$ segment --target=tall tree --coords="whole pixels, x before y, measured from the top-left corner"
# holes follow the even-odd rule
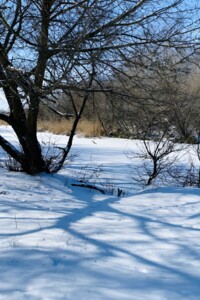
[[[22,170],[30,174],[35,174],[41,172],[57,172],[62,166],[70,150],[76,128],[90,94],[98,90],[97,86],[101,89],[109,91],[109,88],[104,86],[105,79],[114,69],[116,73],[124,58],[128,59],[130,53],[137,52],[152,46],[181,48],[185,46],[181,37],[191,30],[191,24],[187,23],[187,30],[182,22],[186,15],[186,10],[184,6],[184,0],[100,0],[77,0],[69,1],[51,0],[27,1],[17,0],[0,0],[0,84],[9,105],[9,114],[1,113],[0,118],[11,125],[16,134],[19,141],[20,148],[16,149],[12,144],[0,135],[0,146],[15,160],[20,164]],[[47,158],[43,157],[40,144],[37,138],[37,123],[40,101],[50,106],[57,101],[57,96],[59,91],[64,91],[72,100],[75,92],[82,93],[82,104],[79,112],[74,105],[75,118],[68,144],[60,152],[57,156]]]

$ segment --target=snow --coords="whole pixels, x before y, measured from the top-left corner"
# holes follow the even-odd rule
[[[0,112],[7,112],[9,111],[9,107],[4,93],[1,87],[0,89]]]
[[[127,158],[125,152],[131,149],[136,150],[135,142],[121,139],[105,138],[93,138],[75,137],[72,153],[73,160],[60,172],[54,175],[47,175],[43,174],[33,177],[20,173],[13,173],[1,168],[0,197],[0,300],[22,300],[26,299],[35,300],[87,299],[98,300],[185,300],[200,300],[200,190],[196,188],[168,187],[159,186],[147,189],[143,189],[132,182],[130,164],[135,163]],[[89,181],[106,189],[106,195],[101,194],[97,191],[70,185],[77,178]],[[46,143],[56,140],[61,146],[65,143],[66,137],[40,133],[40,138]],[[15,137],[9,127],[1,126],[0,133],[15,142]],[[123,197],[117,197],[116,191],[118,187],[124,191]]]

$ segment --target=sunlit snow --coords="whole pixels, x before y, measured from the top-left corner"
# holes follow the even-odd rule
[[[196,188],[166,187],[153,187],[148,189],[142,188],[132,181],[130,165],[134,163],[125,155],[126,151],[135,148],[135,142],[123,139],[103,138],[91,138],[75,137],[74,144],[71,155],[73,159],[60,173],[53,175],[42,174],[34,177],[19,173],[12,173],[1,167],[0,198],[0,300],[59,300],[63,299],[78,300],[195,300],[200,299],[200,190]],[[70,185],[77,179],[92,181],[95,185],[105,188],[106,194],[104,195],[97,191]],[[47,133],[40,133],[39,137],[45,143],[56,141],[60,146],[66,142],[66,136],[54,136]],[[0,133],[15,142],[15,137],[8,127],[1,126]],[[123,189],[123,197],[117,197],[117,188]],[[1,160],[7,157],[2,154]]]

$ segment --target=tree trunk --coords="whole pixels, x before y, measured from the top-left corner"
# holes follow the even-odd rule
[[[22,169],[27,173],[32,175],[46,171],[48,171],[44,160],[42,154],[41,148],[39,142],[38,142],[36,137],[32,135],[27,135],[25,145],[26,143],[26,148],[24,152],[24,160],[22,164]]]
[[[37,139],[37,130],[34,125],[32,128],[27,128],[27,124],[23,122],[19,115],[17,120],[15,119],[11,119],[11,125],[17,136],[21,147],[21,157],[19,162],[19,160],[15,158],[21,165],[22,170],[29,174],[35,174],[46,171],[46,166],[45,161],[42,155],[42,151],[39,143]]]

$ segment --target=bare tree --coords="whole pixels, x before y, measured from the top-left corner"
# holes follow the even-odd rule
[[[157,112],[148,110],[142,112],[141,118],[141,123],[138,129],[141,131],[140,134],[141,139],[138,145],[139,153],[136,154],[131,152],[127,154],[130,158],[140,158],[142,162],[142,165],[137,167],[135,171],[137,174],[133,176],[134,179],[141,182],[146,185],[150,185],[161,175],[162,177],[167,170],[177,161],[179,152],[184,147],[176,144],[176,138],[172,135],[171,128],[171,124],[170,120],[166,118],[166,114],[169,113],[162,108],[157,110]]]
[[[41,172],[57,172],[62,166],[70,150],[76,128],[90,95],[100,89],[109,92],[114,91],[104,84],[105,78],[110,76],[113,70],[118,71],[122,61],[129,56],[130,52],[137,52],[152,46],[157,45],[161,48],[169,47],[182,48],[190,46],[190,43],[184,44],[182,37],[190,31],[192,24],[186,22],[186,28],[181,21],[186,18],[186,10],[184,6],[184,0],[155,1],[149,0],[90,0],[70,1],[50,0],[28,1],[16,0],[1,0],[0,5],[0,84],[8,103],[10,110],[8,114],[0,113],[0,119],[11,125],[17,136],[20,147],[16,149],[12,144],[0,135],[0,146],[15,160],[21,165],[21,169],[30,174],[35,174]],[[39,105],[41,101],[52,107],[57,100],[57,94],[63,90],[73,102],[73,93],[81,93],[82,103],[78,111],[74,105],[74,121],[68,143],[57,156],[47,158],[43,157],[40,145],[37,138],[37,124]]]

